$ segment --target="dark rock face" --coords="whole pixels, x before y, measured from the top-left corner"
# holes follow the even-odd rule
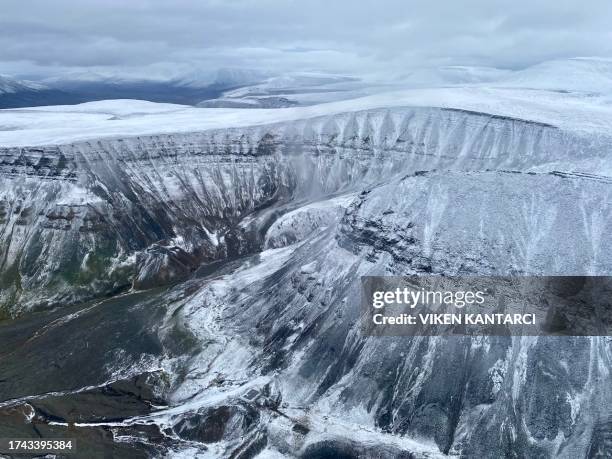
[[[308,446],[300,457],[302,459],[358,459],[362,458],[371,459],[377,458],[382,459],[413,459],[419,457],[411,453],[391,448],[381,448],[378,446],[375,448],[369,448],[366,446],[345,442],[328,440]]]
[[[182,419],[174,426],[174,430],[179,437],[194,441],[205,443],[217,443],[225,438],[230,439],[247,434],[255,427],[259,417],[258,412],[252,407],[247,405],[244,407],[240,405],[233,406],[220,406]]]
[[[151,406],[163,403],[162,398],[155,394],[153,388],[160,388],[164,386],[163,374],[144,373],[124,380],[119,380],[107,385],[83,391],[77,394],[51,396],[39,401],[31,401],[30,405],[39,417],[65,423],[91,423],[107,421],[117,421],[134,416],[150,413],[152,410]],[[121,417],[116,417],[119,412],[122,413]]]
[[[470,457],[604,457],[610,442],[610,342],[607,338],[463,337],[366,338],[358,329],[361,275],[442,274],[544,274],[561,276],[611,274],[612,182],[595,171],[612,143],[611,139],[567,132],[543,124],[454,110],[409,109],[369,111],[267,126],[0,151],[0,276],[3,311],[21,317],[0,327],[0,334],[17,349],[1,357],[3,400],[0,412],[31,407],[62,420],[91,420],[101,432],[126,437],[145,454],[169,456],[202,452],[219,457],[265,457],[271,453],[292,457],[438,457],[449,454]],[[56,366],[45,369],[44,378],[32,381],[27,371],[52,353]],[[158,374],[143,386],[137,374]],[[576,287],[560,281],[558,288],[571,293]],[[83,349],[82,343],[95,342],[96,352]],[[90,407],[86,414],[71,409],[76,405]]]

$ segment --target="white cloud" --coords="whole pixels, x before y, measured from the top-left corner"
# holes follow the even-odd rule
[[[612,2],[605,0],[584,2],[561,0],[537,1],[529,0],[501,1],[477,0],[416,2],[404,0],[367,0],[353,1],[237,0],[229,1],[95,0],[76,2],[71,0],[31,1],[4,0],[0,20],[0,73],[55,74],[83,69],[129,74],[170,74],[192,69],[211,69],[221,67],[244,67],[283,71],[292,70],[314,70],[352,73],[401,72],[411,67],[445,65],[475,65],[519,68],[556,57],[612,55],[612,38],[609,26],[612,21]]]

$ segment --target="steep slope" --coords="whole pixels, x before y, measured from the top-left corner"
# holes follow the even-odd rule
[[[500,99],[491,114],[473,108],[489,106],[491,92],[477,99],[468,90],[463,108],[404,106],[343,111],[341,105],[301,120],[297,111],[283,121],[202,131],[60,142],[53,145],[4,147],[0,152],[0,229],[2,302],[5,313],[21,316],[0,326],[0,335],[9,345],[0,362],[3,371],[0,432],[31,433],[31,421],[46,432],[62,432],[74,425],[83,444],[129,449],[114,455],[245,457],[392,457],[582,457],[607,448],[611,416],[610,341],[607,337],[415,337],[365,337],[358,331],[360,276],[376,274],[484,274],[611,275],[612,186],[606,109],[580,106],[567,114],[554,103],[565,100],[543,94],[530,105],[512,106],[512,97]],[[168,106],[159,120],[184,113]],[[27,369],[43,367],[33,378]],[[39,365],[48,357],[57,365]],[[433,98],[427,91],[418,102]],[[452,93],[440,91],[437,101]]]
[[[3,304],[17,302],[24,307],[70,302],[133,285],[141,287],[189,273],[202,263],[249,253],[261,247],[261,232],[284,207],[338,193],[355,190],[421,169],[469,170],[502,169],[533,171],[575,168],[575,151],[581,151],[580,169],[591,170],[605,155],[599,143],[543,124],[443,109],[400,109],[361,112],[253,128],[119,140],[105,140],[53,147],[4,149],[2,153],[2,253]],[[240,225],[247,216],[254,221],[252,228]]]
[[[467,87],[441,88],[397,91],[348,100],[311,106],[274,109],[209,109],[129,100],[92,102],[73,106],[37,107],[19,110],[0,110],[0,145],[7,147],[18,147],[72,144],[84,141],[117,138],[200,132],[207,130],[258,126],[330,116],[364,110],[433,107],[473,112],[549,125],[589,137],[591,142],[599,142],[599,137],[607,138],[612,120],[612,106],[603,98],[586,98],[581,94],[543,90]]]
[[[191,377],[173,393],[173,408],[138,419],[139,424],[151,420],[173,429],[185,413],[202,412],[221,397],[227,405],[240,403],[233,389],[242,381],[254,381],[261,392],[269,384],[280,411],[294,421],[276,419],[263,429],[272,444],[285,454],[308,450],[310,445],[327,441],[332,455],[348,450],[354,455],[368,457],[364,430],[374,429],[435,444],[441,452],[471,457],[501,457],[512,453],[519,457],[584,457],[589,450],[604,447],[594,432],[605,430],[610,414],[610,342],[609,338],[534,337],[437,338],[366,338],[359,332],[359,276],[422,273],[449,274],[609,274],[611,213],[608,206],[601,217],[598,206],[610,199],[610,184],[583,178],[492,172],[466,172],[414,174],[362,192],[341,212],[339,225],[328,219],[325,227],[296,244],[264,253],[258,263],[217,278],[175,308],[185,326],[208,345],[189,365]],[[285,424],[287,444],[269,437]],[[594,247],[585,241],[593,232],[603,236]],[[294,424],[308,425],[309,434],[297,433]],[[335,423],[353,423],[349,432],[336,428]],[[568,238],[585,246],[558,245]],[[379,434],[378,442],[389,445],[393,442]],[[214,379],[224,381],[218,388],[211,385]]]

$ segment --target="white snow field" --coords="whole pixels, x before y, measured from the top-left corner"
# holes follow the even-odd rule
[[[62,106],[51,106],[0,110],[0,146],[7,147],[64,144],[94,139],[205,131],[209,129],[252,126],[378,108],[411,107],[433,107],[458,109],[545,123],[567,130],[594,133],[608,133],[612,125],[612,61],[601,59],[575,59],[549,62],[510,75],[502,72],[498,80],[484,83],[408,89],[380,93],[353,99],[298,107],[265,109],[223,108],[199,108],[174,104],[166,104],[135,100],[112,100]],[[432,78],[432,85],[440,83],[439,78]]]

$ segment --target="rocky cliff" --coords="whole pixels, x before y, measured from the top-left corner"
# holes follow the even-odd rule
[[[610,448],[610,339],[603,337],[374,338],[362,336],[358,328],[360,276],[394,274],[492,274],[609,275],[612,267],[612,178],[601,174],[601,165],[608,163],[612,137],[569,131],[545,123],[437,107],[369,110],[247,128],[91,141],[47,147],[0,149],[0,273],[2,310],[27,329],[33,309],[54,320],[50,329],[72,333],[97,314],[98,340],[112,331],[116,345],[105,344],[98,363],[92,362],[91,376],[60,381],[52,369],[46,382],[4,385],[4,407],[31,409],[40,420],[56,419],[59,425],[77,421],[139,445],[147,455],[208,453],[222,457],[252,457],[259,454],[313,457],[432,457],[451,454],[469,457],[603,457]],[[65,406],[77,387],[100,390],[104,399],[112,384],[145,374],[157,375],[140,384],[152,389],[151,407],[122,415],[118,408],[103,416],[97,404],[87,413],[67,412]],[[53,335],[23,341],[12,358],[33,365],[31,353]],[[116,314],[130,315],[132,323],[115,324]],[[140,352],[125,352],[136,335]]]

